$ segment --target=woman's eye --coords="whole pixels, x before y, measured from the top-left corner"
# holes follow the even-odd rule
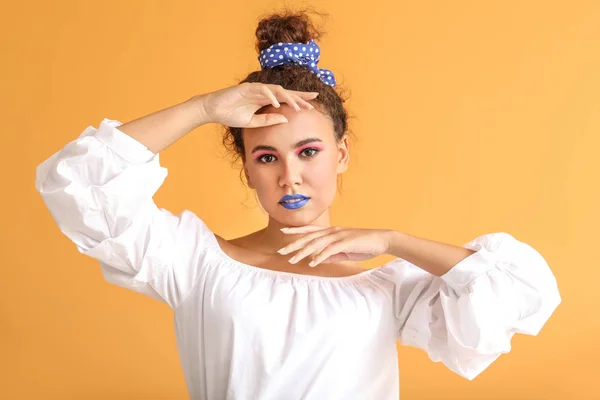
[[[311,157],[315,156],[318,152],[320,150],[313,148],[307,148],[302,151],[302,153],[305,153],[307,151],[311,151],[315,152],[310,155],[307,156]]]
[[[266,154],[268,155],[265,155],[259,158],[258,160],[264,163],[270,163],[265,161],[265,158],[269,157],[273,157],[274,159],[274,156],[272,155]]]

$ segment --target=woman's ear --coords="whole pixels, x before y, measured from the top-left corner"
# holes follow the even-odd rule
[[[244,171],[248,184],[249,188],[254,189],[254,187],[252,183],[246,167],[244,167]]]
[[[349,151],[349,143],[348,138],[345,134],[341,142],[338,146],[338,160],[337,173],[339,174],[343,173],[347,170],[350,156]]]

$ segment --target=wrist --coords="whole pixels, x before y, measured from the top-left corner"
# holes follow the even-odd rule
[[[405,234],[401,232],[393,230],[389,230],[387,236],[387,247],[386,254],[396,255],[400,253],[401,244],[404,239]]]
[[[187,101],[190,105],[193,113],[193,117],[194,123],[197,127],[212,122],[206,111],[206,100],[207,94],[202,94],[194,96]]]

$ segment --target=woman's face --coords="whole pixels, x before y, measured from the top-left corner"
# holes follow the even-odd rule
[[[269,106],[260,113],[281,113],[288,119],[286,123],[265,127],[243,129],[243,137],[246,161],[244,167],[249,186],[256,190],[258,199],[269,216],[284,225],[299,226],[310,224],[327,211],[335,196],[337,185],[337,175],[346,171],[349,159],[348,142],[345,136],[341,144],[336,143],[332,121],[315,109],[297,111],[283,102],[280,108]],[[293,209],[289,209],[280,204],[281,198],[286,195],[301,194],[310,198],[303,207]]]

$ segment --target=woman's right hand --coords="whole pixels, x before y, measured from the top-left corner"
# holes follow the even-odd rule
[[[225,125],[229,127],[252,128],[272,125],[287,122],[287,120],[282,114],[274,113],[255,114],[256,111],[265,106],[270,104],[278,108],[281,102],[285,102],[298,111],[305,109],[315,109],[307,100],[312,100],[318,96],[318,92],[306,92],[287,90],[279,85],[267,84],[255,82],[245,82],[240,84],[213,92],[204,95],[202,104],[206,115],[209,121]]]

